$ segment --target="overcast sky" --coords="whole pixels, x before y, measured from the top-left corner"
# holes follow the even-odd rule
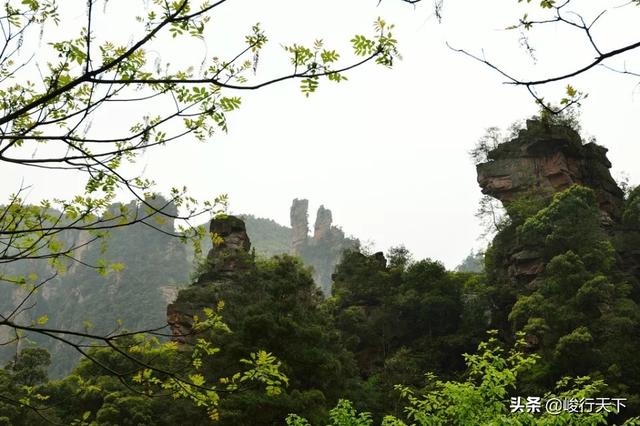
[[[318,92],[307,99],[300,93],[297,82],[279,84],[254,92],[242,92],[243,107],[230,116],[230,133],[217,135],[206,144],[184,141],[172,147],[150,150],[139,160],[139,167],[165,191],[176,185],[186,185],[195,197],[210,199],[223,192],[229,195],[231,213],[250,213],[288,225],[292,198],[309,198],[311,224],[320,203],[333,211],[334,222],[350,235],[374,242],[377,249],[386,251],[392,245],[405,244],[417,258],[431,257],[453,268],[473,249],[486,244],[478,239],[482,229],[474,216],[481,193],[476,182],[475,169],[467,153],[488,126],[506,126],[537,112],[526,90],[503,84],[504,78],[491,69],[449,49],[445,43],[482,55],[522,78],[544,77],[588,63],[594,57],[582,34],[552,25],[530,35],[538,60],[535,64],[520,45],[518,31],[503,31],[526,11],[516,0],[473,1],[445,0],[442,24],[434,18],[431,0],[414,7],[396,0],[385,0],[378,6],[376,0],[231,0],[217,12],[205,44],[167,50],[161,60],[199,64],[204,56],[226,55],[242,44],[251,25],[260,21],[271,42],[261,55],[257,81],[290,71],[281,44],[312,43],[317,37],[339,50],[348,51],[348,41],[355,33],[371,33],[371,24],[379,15],[395,25],[403,60],[390,69],[369,65],[350,72],[348,81],[337,85],[323,81]],[[615,178],[626,172],[632,184],[640,182],[638,137],[640,133],[638,80],[600,68],[570,82],[590,94],[582,107],[583,129],[608,148]],[[22,179],[33,187],[29,200],[55,196],[68,197],[83,187],[69,175],[53,176],[2,165],[0,172],[2,200],[17,188]],[[604,52],[640,38],[639,6],[608,11],[593,31]],[[133,37],[127,12],[133,1],[111,0],[105,12],[111,17],[96,28],[127,41]],[[588,7],[622,4],[614,2],[575,1],[575,9],[592,18],[600,11]],[[610,64],[640,68],[640,57],[636,51]],[[84,1],[65,1],[65,8],[76,2],[75,14],[81,20]],[[108,126],[122,118],[115,113],[107,121],[93,126]],[[560,92],[549,91],[549,100]]]

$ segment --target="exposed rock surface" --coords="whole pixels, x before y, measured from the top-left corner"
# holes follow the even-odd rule
[[[299,254],[302,248],[305,244],[308,238],[309,231],[308,216],[308,200],[304,199],[297,199],[296,197],[293,201],[290,211],[290,220],[292,231],[291,254]]]
[[[199,276],[194,286],[204,287],[213,285],[217,282],[233,279],[248,269],[252,262],[252,257],[249,253],[251,247],[251,243],[246,231],[245,222],[236,216],[225,216],[212,219],[210,223],[210,231],[218,241],[210,249],[207,256],[207,271]],[[202,309],[212,304],[205,300],[195,300],[181,301],[179,295],[177,300],[167,306],[167,320],[175,340],[180,343],[188,343],[192,336],[195,315],[205,319]]]
[[[210,223],[210,231],[218,241],[213,246],[209,252],[207,257],[207,261],[210,266],[210,273],[202,276],[199,281],[210,279],[209,275],[214,275],[218,277],[230,276],[246,265],[243,265],[243,260],[246,256],[241,255],[248,253],[251,247],[250,239],[247,234],[245,224],[241,219],[234,216],[227,216],[213,219]]]
[[[182,300],[179,292],[178,299],[166,307],[167,323],[171,332],[172,340],[184,346],[179,347],[182,350],[188,350],[188,347],[194,344],[198,336],[196,329],[196,317],[201,321],[206,320],[206,315],[205,310],[210,309],[215,307],[215,292],[207,293],[208,299],[192,299],[188,296]],[[207,284],[207,291],[216,286],[216,281]],[[183,288],[180,292],[186,291]]]
[[[152,227],[140,223],[110,230],[105,248],[99,242],[91,243],[92,235],[85,231],[65,230],[58,236],[64,247],[81,247],[72,253],[77,262],[70,260],[64,273],[57,272],[45,259],[23,260],[0,265],[0,274],[36,276],[35,285],[47,281],[23,304],[30,309],[22,309],[15,319],[22,324],[31,324],[45,314],[48,318],[48,328],[77,330],[87,326],[95,334],[109,334],[121,323],[127,330],[142,330],[158,327],[166,322],[167,289],[176,288],[188,281],[192,264],[188,260],[188,247],[175,238],[152,228],[159,228],[170,234],[176,233],[173,217],[177,214],[177,207],[167,199],[157,196],[149,196],[143,201],[166,214],[156,214],[146,220]],[[52,357],[50,377],[59,378],[69,374],[81,355],[71,347],[59,341],[37,334],[26,333],[20,344],[34,343],[50,352]],[[117,223],[125,216],[130,219],[148,217],[154,210],[141,202],[111,204],[100,219]],[[0,313],[7,315],[20,304],[28,293],[29,287],[0,282]],[[0,345],[0,365],[4,365],[12,359],[17,349],[15,344]],[[121,264],[122,270],[109,269],[107,276],[102,276],[91,266],[101,260],[108,265]],[[11,329],[0,326],[0,342],[11,341]],[[53,211],[48,212],[55,217],[61,213]]]
[[[211,306],[211,295],[216,293],[221,283],[228,283],[243,279],[243,274],[251,269],[254,259],[251,249],[252,245],[243,219],[231,216],[213,219],[210,223],[210,231],[222,239],[210,248],[207,257],[206,272],[200,274],[194,284],[179,293],[175,301],[167,306],[167,320],[175,341],[188,345],[192,340],[195,316],[204,317],[203,308]],[[321,205],[316,218],[313,237],[308,235],[308,199],[294,199],[291,208],[291,230],[290,253],[301,257],[305,264],[313,267],[315,280],[325,293],[329,293],[331,285],[331,275],[344,249],[357,245],[357,240],[346,238],[340,229],[332,225],[332,212]]]
[[[521,130],[516,138],[500,145],[495,149],[488,153],[488,162],[477,165],[478,182],[484,194],[491,195],[506,204],[533,189],[540,189],[558,192],[577,184],[589,187],[595,191],[605,222],[619,222],[623,200],[623,193],[609,172],[611,165],[606,155],[607,149],[594,143],[583,144],[579,134],[574,130],[566,126],[545,124],[539,121],[527,120],[526,129]]]
[[[191,342],[191,337],[193,333],[194,325],[194,317],[197,315],[202,315],[200,306],[192,303],[176,302],[167,305],[167,323],[171,331],[172,339],[173,340],[181,344],[185,344]]]
[[[584,144],[576,131],[567,126],[546,124],[540,121],[528,120],[525,129],[521,130],[516,138],[502,144],[487,154],[488,161],[477,165],[477,180],[483,192],[501,201],[506,208],[515,200],[536,192],[549,195],[562,191],[576,184],[594,189],[601,213],[601,223],[609,233],[616,233],[616,226],[620,224],[624,198],[624,194],[610,174],[611,165],[606,155],[607,149],[592,142]],[[506,267],[509,275],[519,283],[529,283],[544,270],[545,264],[540,254],[535,249],[522,247],[515,244],[512,248]]]
[[[516,278],[523,278],[527,281],[535,277],[544,271],[545,264],[541,256],[537,251],[522,249],[519,246],[517,251],[510,257],[510,264],[508,268],[509,275]]]
[[[318,240],[323,239],[327,237],[331,231],[332,221],[332,214],[330,210],[325,208],[322,204],[318,210],[316,215],[316,219],[314,227],[314,239]]]
[[[330,294],[332,281],[331,276],[336,265],[340,260],[344,250],[355,247],[359,241],[347,238],[341,229],[332,225],[332,212],[321,205],[317,211],[313,236],[308,235],[308,199],[294,199],[291,208],[291,226],[293,230],[290,253],[301,257],[306,264],[314,268],[314,279],[326,295]]]

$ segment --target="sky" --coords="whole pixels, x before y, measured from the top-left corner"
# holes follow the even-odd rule
[[[416,257],[440,260],[449,268],[455,267],[471,250],[485,247],[479,220],[474,216],[481,196],[469,151],[489,126],[504,127],[535,114],[537,108],[525,89],[507,85],[497,72],[447,47],[447,43],[485,57],[512,74],[526,79],[544,77],[568,71],[592,61],[594,55],[582,33],[552,24],[530,34],[537,62],[521,47],[519,31],[505,31],[528,9],[514,0],[475,1],[445,0],[440,24],[434,15],[432,1],[425,0],[415,7],[397,0],[276,0],[229,0],[214,16],[205,42],[179,45],[167,39],[154,52],[162,63],[199,65],[205,58],[230,55],[240,47],[252,24],[260,22],[270,41],[260,57],[258,72],[252,81],[265,80],[291,71],[283,45],[312,43],[319,38],[343,53],[344,64],[349,63],[349,41],[355,33],[369,34],[378,15],[396,26],[395,33],[403,58],[390,69],[369,64],[348,73],[349,81],[336,84],[323,80],[318,91],[307,98],[299,92],[298,82],[285,82],[256,91],[233,93],[243,98],[242,108],[229,116],[229,134],[220,133],[204,144],[190,140],[146,152],[135,166],[156,182],[159,190],[167,192],[172,186],[186,185],[195,198],[206,199],[228,193],[230,213],[251,213],[289,225],[289,208],[294,197],[309,199],[311,224],[320,203],[332,210],[334,222],[348,234],[370,243],[373,249],[382,251],[403,243]],[[614,177],[626,176],[632,184],[640,182],[640,144],[640,102],[639,79],[597,67],[585,75],[544,89],[546,99],[558,99],[567,82],[590,94],[581,107],[583,132],[608,148]],[[614,8],[622,3],[585,1],[575,1],[572,9],[592,18],[608,5],[612,7],[594,27],[593,35],[604,52],[640,39],[639,7]],[[29,200],[34,202],[43,197],[68,197],[81,191],[84,184],[73,175],[45,173],[2,164],[0,170],[0,200],[16,190],[22,181],[31,186]],[[133,1],[110,0],[93,30],[103,36],[129,42],[135,39]],[[46,57],[48,39],[70,37],[82,21],[84,0],[65,1],[62,11],[72,24],[43,33],[45,41],[26,43],[25,51]],[[110,111],[91,130],[104,133],[143,110]],[[640,70],[640,54],[634,51],[607,64]]]

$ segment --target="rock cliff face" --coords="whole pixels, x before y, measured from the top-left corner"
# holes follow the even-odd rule
[[[216,294],[221,283],[235,282],[243,279],[243,274],[250,270],[254,261],[252,246],[244,220],[233,215],[211,220],[209,231],[219,237],[220,241],[211,247],[206,258],[206,272],[200,274],[193,285],[180,291],[175,301],[167,306],[167,320],[175,340],[180,343],[190,343],[195,316],[203,317],[202,308],[211,306],[212,295]],[[308,211],[308,199],[294,199],[291,208],[291,227],[290,254],[300,256],[306,265],[313,267],[315,282],[329,295],[331,284],[331,275],[345,248],[355,247],[357,240],[346,238],[343,232],[332,224],[332,212],[321,205],[316,218],[313,236],[309,236]]]
[[[325,209],[323,205],[321,205],[318,210],[316,215],[316,219],[314,227],[314,239],[319,240],[326,239],[329,235],[331,231],[332,221],[332,214],[329,209]]]
[[[250,252],[251,246],[250,240],[247,234],[245,224],[241,219],[234,216],[225,216],[225,217],[213,219],[210,223],[210,227],[209,231],[214,235],[217,241],[210,250],[207,256],[207,262],[210,267],[208,273],[200,276],[198,281],[200,282],[229,277],[233,275],[240,270],[246,269],[246,264],[242,261],[247,257],[242,255]]]
[[[312,266],[314,270],[314,279],[325,295],[329,295],[331,290],[331,276],[336,265],[340,260],[344,250],[355,247],[359,241],[347,238],[341,229],[332,225],[332,212],[321,205],[317,211],[313,236],[309,236],[308,221],[308,199],[294,199],[291,208],[291,226],[293,231],[290,253],[301,257],[306,265]]]
[[[304,199],[297,199],[296,197],[293,201],[290,211],[290,221],[292,232],[291,248],[290,252],[295,255],[300,253],[308,238],[309,231],[308,216],[308,200]]]
[[[527,120],[526,129],[521,130],[516,138],[500,145],[488,154],[488,162],[477,165],[478,182],[483,193],[499,199],[503,204],[507,204],[534,189],[546,190],[552,193],[558,192],[577,184],[591,188],[595,191],[603,216],[603,223],[619,222],[623,200],[623,193],[609,173],[611,165],[606,156],[607,149],[594,143],[584,144],[576,131],[566,126],[556,125],[547,125],[539,121]]]
[[[241,219],[234,216],[227,216],[213,219],[210,223],[210,232],[221,239],[209,250],[207,257],[207,272],[200,275],[193,287],[210,287],[217,282],[232,280],[240,274],[248,270],[252,263],[252,256],[250,255],[251,243],[246,231],[245,223]],[[188,343],[193,329],[194,319],[196,315],[203,319],[202,308],[212,304],[207,300],[181,300],[180,294],[177,301],[167,306],[167,322],[176,341],[180,343]]]
[[[607,149],[594,143],[583,144],[578,132],[566,126],[546,124],[540,121],[528,120],[525,129],[521,130],[516,138],[502,144],[487,154],[488,161],[477,165],[477,179],[483,193],[500,200],[507,209],[511,202],[533,193],[550,195],[564,190],[575,184],[589,187],[595,191],[601,214],[601,225],[611,234],[616,233],[621,217],[624,200],[624,194],[610,174],[611,165],[606,155]],[[517,282],[524,283],[530,282],[544,270],[545,264],[535,249],[520,247],[517,243],[513,243],[506,264],[509,276]]]
[[[26,324],[34,323],[36,319],[46,314],[49,319],[47,325],[53,328],[66,329],[81,329],[83,324],[91,324],[91,332],[98,334],[110,334],[120,320],[128,330],[142,330],[156,327],[166,321],[165,310],[168,296],[189,279],[191,264],[188,260],[188,247],[175,238],[142,224],[137,224],[126,227],[111,229],[105,253],[100,243],[89,244],[92,235],[85,231],[67,230],[59,237],[66,247],[82,246],[73,253],[75,258],[82,262],[69,262],[65,273],[56,273],[45,259],[14,262],[0,266],[0,274],[26,275],[33,273],[39,277],[38,283],[51,277],[26,303],[31,308],[22,311],[18,320]],[[81,357],[74,349],[58,341],[38,335],[25,334],[25,337],[50,351],[52,358],[51,376],[56,378],[67,375]],[[177,213],[176,205],[159,196],[145,198],[145,202],[166,213],[166,216],[149,218],[148,223],[169,233],[175,233],[173,216]],[[25,297],[29,288],[0,282],[0,313],[11,312]],[[124,214],[131,219],[148,216],[151,212],[149,207],[141,203],[113,203],[103,215],[103,219],[119,218]],[[124,265],[124,270],[113,270],[106,276],[99,275],[94,268],[87,267],[82,263],[93,264],[103,258],[108,264],[117,263]],[[14,345],[0,346],[0,365],[4,365],[15,355],[16,349]],[[3,342],[11,339],[2,339],[9,329],[0,327],[0,338]]]

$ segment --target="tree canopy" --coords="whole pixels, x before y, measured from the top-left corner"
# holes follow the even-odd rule
[[[154,182],[142,174],[132,173],[128,164],[135,163],[141,153],[189,137],[203,141],[228,130],[227,115],[241,107],[240,91],[253,91],[289,80],[298,80],[304,96],[315,92],[323,79],[335,82],[346,80],[348,71],[368,63],[391,67],[398,53],[391,25],[378,18],[370,35],[357,34],[351,39],[352,54],[343,54],[325,45],[320,39],[309,46],[295,43],[283,46],[283,59],[290,71],[276,77],[260,77],[259,56],[270,39],[258,23],[235,34],[245,45],[233,54],[204,54],[205,62],[199,63],[192,55],[186,63],[177,60],[162,64],[176,46],[192,48],[212,37],[210,23],[231,1],[186,0],[141,2],[126,12],[135,27],[127,28],[129,41],[123,41],[110,28],[120,19],[107,0],[59,4],[54,0],[4,1],[0,25],[4,45],[0,51],[0,163],[47,170],[49,174],[68,173],[84,183],[84,191],[68,199],[46,199],[31,205],[27,197],[28,187],[20,187],[1,205],[0,218],[0,282],[24,289],[23,296],[1,313],[0,328],[12,330],[1,344],[18,344],[26,331],[67,345],[100,365],[100,361],[86,348],[93,344],[113,350],[131,361],[138,361],[146,379],[158,384],[163,380],[150,377],[154,374],[165,374],[177,380],[164,388],[186,397],[194,396],[180,387],[203,390],[195,400],[204,396],[215,407],[215,391],[201,383],[198,376],[181,376],[136,356],[126,339],[144,331],[166,338],[165,323],[152,330],[126,331],[120,324],[112,332],[92,332],[77,324],[70,328],[49,325],[46,313],[27,323],[20,314],[33,307],[32,296],[76,263],[104,275],[121,271],[126,265],[104,257],[81,260],[78,253],[90,245],[108,245],[109,231],[141,223],[155,231],[193,242],[197,256],[206,231],[194,221],[222,212],[227,201],[224,195],[208,201],[197,201],[183,188],[173,188],[167,199],[154,196]],[[16,263],[47,259],[51,267],[27,273],[10,273]],[[126,194],[136,200],[133,204],[112,205],[116,196]],[[111,121],[109,116],[117,110],[129,111],[128,120]],[[110,371],[124,377],[134,373],[127,368]],[[82,239],[67,238],[69,231],[82,231]],[[162,225],[169,220],[177,222],[177,230]],[[84,6],[81,22],[77,21],[78,5]],[[136,341],[141,353],[152,349]],[[215,317],[204,325],[218,326]],[[273,365],[271,358],[260,360],[265,365]],[[156,342],[167,351],[176,349]]]

